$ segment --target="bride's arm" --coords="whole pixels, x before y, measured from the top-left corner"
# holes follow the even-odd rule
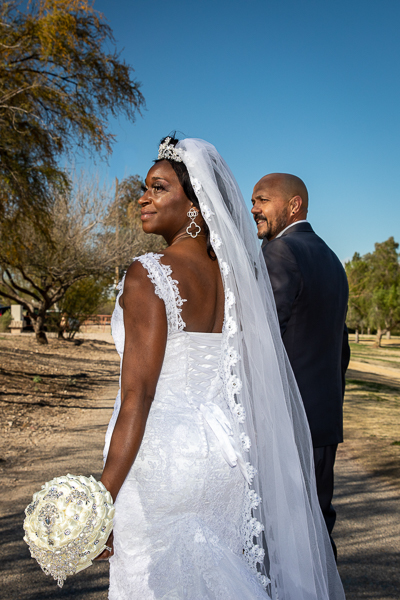
[[[167,322],[164,302],[156,296],[153,285],[148,277],[147,272],[139,262],[135,261],[129,268],[126,275],[121,305],[124,313],[125,342],[121,378],[121,407],[114,429],[106,462],[101,479],[114,501],[136,457],[142,441],[149,412],[154,396],[164,357],[167,338]]]

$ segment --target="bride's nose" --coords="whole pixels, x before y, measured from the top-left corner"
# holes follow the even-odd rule
[[[141,207],[148,205],[151,201],[149,195],[149,190],[147,190],[143,195],[141,198],[139,198],[138,202]]]

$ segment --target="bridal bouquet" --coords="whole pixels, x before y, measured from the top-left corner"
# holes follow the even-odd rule
[[[106,543],[112,529],[114,512],[112,497],[101,482],[96,481],[93,477],[75,476],[68,474],[45,483],[41,490],[35,493],[32,501],[25,510],[24,529],[25,533],[24,540],[29,546],[32,558],[36,559],[45,574],[52,575],[61,587],[68,576],[76,573],[91,565],[93,559],[103,552],[106,547]]]

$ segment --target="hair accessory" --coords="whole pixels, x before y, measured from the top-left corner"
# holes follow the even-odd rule
[[[92,560],[106,549],[112,550],[105,546],[113,526],[114,507],[111,495],[102,483],[96,481],[93,477],[75,476],[68,474],[45,483],[41,490],[34,494],[32,502],[25,510],[24,528],[25,532],[24,540],[29,546],[32,558],[35,558],[46,575],[52,575],[60,588],[68,576],[79,572],[92,564]]]
[[[201,227],[195,222],[195,218],[198,216],[199,212],[195,207],[193,207],[188,211],[187,215],[191,220],[191,221],[189,225],[186,229],[187,234],[191,236],[192,238],[196,238],[199,234],[201,231]],[[195,228],[194,232],[189,231],[191,230],[194,224]]]
[[[172,139],[169,137],[167,137],[164,142],[159,145],[158,160],[162,159],[173,160],[176,162],[184,162],[180,155],[180,151],[176,149],[174,145],[169,143]]]

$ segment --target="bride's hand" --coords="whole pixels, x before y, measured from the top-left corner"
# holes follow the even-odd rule
[[[93,560],[97,561],[108,560],[110,557],[114,555],[113,540],[113,532],[111,532],[107,541],[105,545],[112,549],[110,550],[106,549],[98,556]]]

